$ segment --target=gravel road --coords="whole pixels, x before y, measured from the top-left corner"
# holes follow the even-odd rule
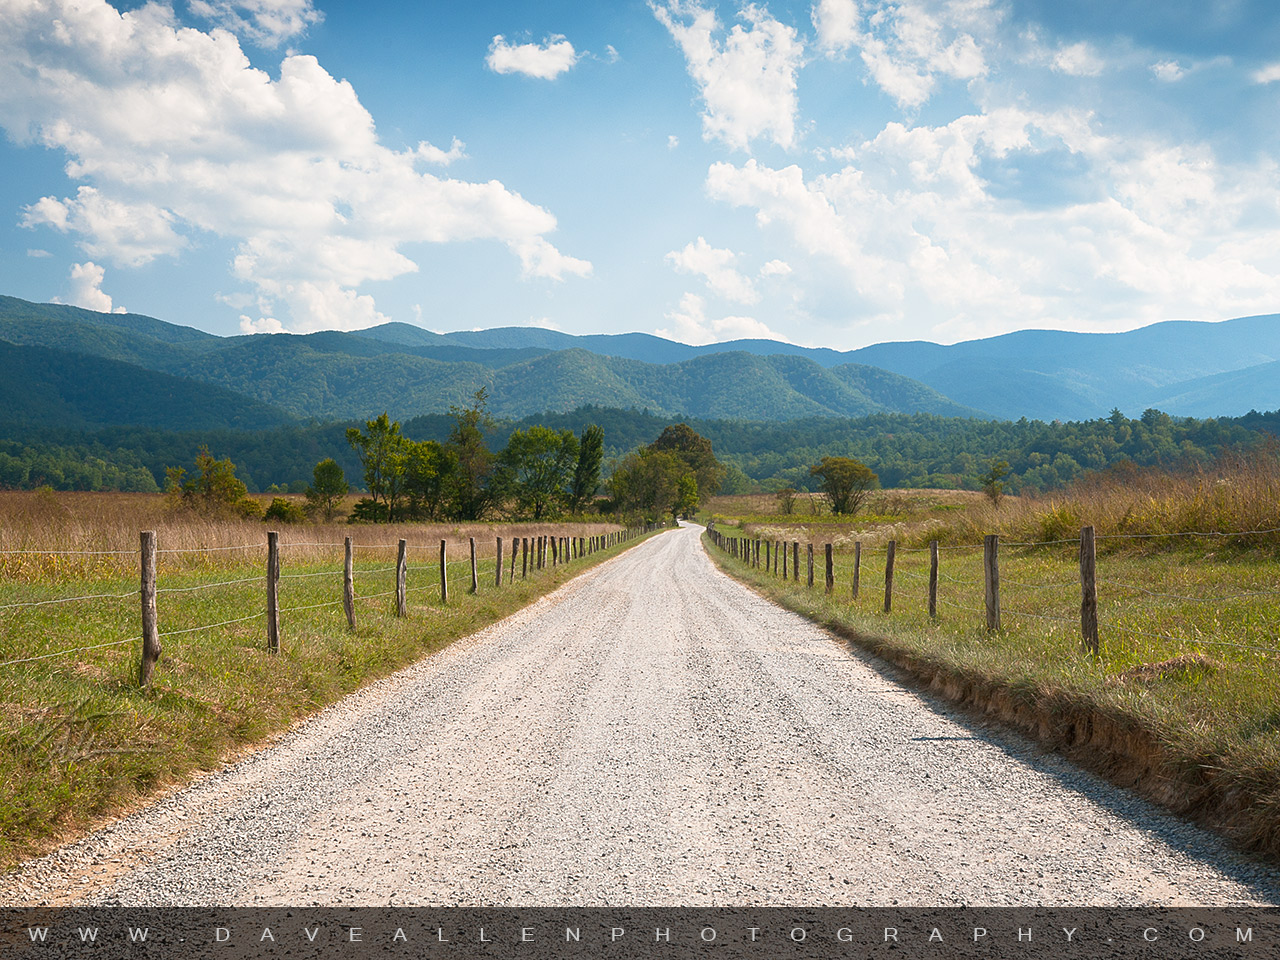
[[[0,881],[0,904],[250,905],[1231,905],[1280,903],[1280,871],[1229,851],[1223,843],[1007,733],[976,724],[891,680],[883,669],[800,617],[783,611],[717,571],[701,547],[696,526],[644,542],[499,624],[347,699],[296,728],[280,742]]]

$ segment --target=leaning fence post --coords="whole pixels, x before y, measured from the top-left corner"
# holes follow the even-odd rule
[[[470,541],[471,577],[471,588],[470,592],[474,594],[478,592],[478,574],[476,554],[475,538],[471,536]]]
[[[502,583],[502,572],[503,554],[502,550],[503,542],[502,537],[496,537],[496,558],[495,581],[495,587],[501,588]]]
[[[344,563],[343,604],[345,613],[351,630],[356,630],[356,615],[354,603],[354,584],[353,551],[352,538],[347,536],[344,543]]]
[[[440,545],[440,574],[441,596],[442,602],[447,603],[448,599],[447,564],[446,559],[446,549],[447,541],[441,538]]]
[[[984,571],[986,626],[987,632],[1000,631],[1001,625],[999,586],[999,535],[994,534],[984,537]]]
[[[825,591],[828,595],[833,592],[834,584],[833,546],[830,542],[825,545]]]
[[[935,619],[937,615],[937,595],[939,564],[939,543],[936,539],[930,542],[930,564],[928,606],[928,616]]]
[[[154,531],[141,531],[140,536],[140,568],[141,580],[140,587],[142,634],[142,652],[139,676],[139,686],[146,686],[150,681],[156,664],[161,654],[161,646],[159,641],[156,584],[156,535]]]
[[[520,546],[520,537],[512,537],[510,570],[508,578],[508,582],[513,584],[515,580],[515,573],[517,557]]]
[[[852,579],[852,599],[858,599],[860,583],[860,562],[862,545],[860,541],[855,541],[854,546],[854,563]]]
[[[807,587],[811,589],[814,584],[814,554],[812,541],[806,545],[807,549]]]
[[[885,579],[884,612],[890,614],[892,606],[892,599],[894,568],[896,549],[896,540],[888,540]]]
[[[400,617],[407,617],[407,539],[399,539],[396,567],[396,615]]]
[[[1081,627],[1083,643],[1086,651],[1094,656],[1099,653],[1099,637],[1097,613],[1096,572],[1096,550],[1095,527],[1087,526],[1081,529],[1080,560],[1080,570],[1082,597],[1081,604]]]
[[[279,549],[278,532],[270,531],[268,535],[268,550],[266,574],[267,594],[267,652],[274,654],[279,652],[279,619],[278,596],[279,564]]]

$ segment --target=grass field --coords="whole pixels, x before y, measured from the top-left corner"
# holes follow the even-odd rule
[[[782,603],[878,647],[993,683],[1030,704],[1060,704],[1072,723],[1090,711],[1131,722],[1155,739],[1162,753],[1160,775],[1187,777],[1186,783],[1213,781],[1216,794],[1242,804],[1226,831],[1246,845],[1280,854],[1280,529],[1278,473],[1270,462],[1243,466],[1235,477],[1145,475],[1073,490],[1051,498],[1004,502],[999,510],[974,498],[960,510],[937,510],[938,505],[957,501],[947,492],[916,494],[916,502],[888,515],[864,515],[837,526],[824,517],[811,524],[750,512],[732,519],[721,502],[721,535],[799,542],[801,580],[783,579],[716,551],[719,562]],[[1099,655],[1085,653],[1080,630],[1079,529],[1091,521],[1098,526]],[[1001,630],[987,633],[981,537],[985,532],[1001,533],[1000,568]],[[929,540],[941,541],[937,617],[928,616]],[[897,540],[892,612],[884,612],[887,540]],[[825,594],[825,543],[833,543],[835,588]],[[862,542],[858,598],[852,596],[854,540]],[[807,588],[807,546],[814,545],[815,586]]]
[[[94,818],[120,811],[150,793],[216,766],[229,754],[261,740],[330,702],[516,610],[623,547],[523,575],[520,562],[510,583],[510,539],[551,535],[590,537],[620,528],[611,524],[467,526],[300,525],[281,529],[280,654],[266,654],[265,599],[266,528],[261,522],[211,521],[167,510],[160,496],[36,493],[0,494],[0,774],[0,868],[82,831]],[[136,686],[140,654],[138,530],[157,530],[159,627],[163,653],[149,688]],[[342,606],[343,537],[354,538],[357,630],[350,630]],[[395,616],[395,560],[399,537],[409,540],[408,617]],[[448,541],[449,603],[440,602],[439,540]],[[504,587],[493,586],[496,536],[504,537]],[[468,537],[477,541],[480,589],[472,596]]]

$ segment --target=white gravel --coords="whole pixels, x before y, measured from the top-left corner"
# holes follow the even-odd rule
[[[1280,903],[1280,870],[1229,851],[1223,843],[1007,733],[978,725],[893,682],[870,661],[802,618],[782,610],[715,570],[697,540],[702,528],[688,527],[641,544],[501,623],[345,700],[289,733],[282,741],[0,881],[0,903],[158,905],[683,905],[1223,905]]]

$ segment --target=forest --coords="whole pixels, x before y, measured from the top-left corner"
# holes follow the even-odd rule
[[[720,490],[726,493],[767,491],[790,485],[801,490],[817,489],[809,468],[826,456],[856,457],[876,472],[883,487],[978,489],[993,460],[1010,464],[1004,487],[1011,493],[1050,491],[1123,460],[1143,466],[1207,463],[1226,450],[1247,450],[1280,434],[1280,410],[1234,418],[1177,418],[1153,409],[1131,418],[1116,410],[1107,418],[1074,422],[996,421],[913,414],[881,414],[859,418],[818,418],[784,422],[678,419],[644,411],[587,406],[566,414],[547,414],[515,420],[487,420],[482,432],[490,449],[502,450],[513,433],[537,427],[580,435],[592,423],[603,429],[604,478],[628,455],[655,441],[666,428],[682,421],[710,442],[725,471]],[[359,486],[362,468],[358,451],[347,442],[347,432],[362,421],[281,426],[260,430],[169,431],[134,427],[79,428],[0,426],[0,488],[25,489],[155,491],[163,488],[167,468],[191,462],[202,447],[237,464],[237,474],[251,492],[305,491],[317,462],[332,457]],[[450,414],[406,419],[400,432],[411,441],[444,443],[457,422]]]

